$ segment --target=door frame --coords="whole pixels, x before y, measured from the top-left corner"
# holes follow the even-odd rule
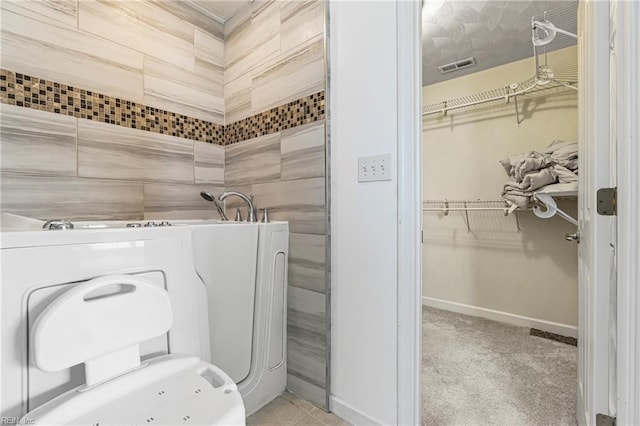
[[[421,212],[422,196],[422,129],[421,124],[422,92],[421,88],[422,72],[421,67],[422,51],[421,18],[422,2],[397,0],[397,79],[398,83],[397,97],[398,149],[397,153],[398,199],[397,266],[397,404],[397,425],[420,425],[421,404],[422,312],[422,216]]]
[[[639,102],[640,96],[640,56],[637,49],[640,44],[640,4],[636,1],[624,1],[612,0],[616,3],[616,29],[614,40],[616,51],[616,67],[617,103],[612,110],[616,113],[617,133],[617,210],[617,343],[616,363],[617,389],[616,415],[618,424],[625,425],[640,424],[640,266],[638,260],[640,256],[640,177],[640,127],[638,118],[640,114]]]
[[[421,2],[406,2],[399,0],[397,19],[398,66],[398,303],[398,371],[398,424],[420,424],[421,328],[421,273],[421,187],[422,153],[420,108],[421,16]],[[617,84],[619,90],[617,118],[618,122],[617,171],[618,193],[617,302],[617,410],[618,424],[640,424],[640,288],[640,264],[640,229],[638,222],[640,215],[640,133],[638,100],[640,96],[640,56],[637,51],[640,40],[640,4],[621,0],[618,5],[618,20],[617,45],[619,50]]]

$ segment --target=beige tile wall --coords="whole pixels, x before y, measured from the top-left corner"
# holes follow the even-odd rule
[[[27,174],[42,176],[77,176],[77,119],[73,117],[8,105],[0,103],[0,124],[1,150],[0,165],[3,173]]]
[[[77,156],[79,177],[98,178],[138,181],[151,181],[185,183],[194,183],[194,156],[193,141],[139,130],[135,130],[87,120],[77,120]]]
[[[138,220],[143,218],[143,187],[142,183],[72,177],[52,176],[38,176],[23,174],[2,173],[0,177],[2,181],[2,193],[1,197],[3,211],[43,220],[64,218],[74,220]]]
[[[158,1],[36,1],[9,0],[1,2],[0,67],[5,69],[112,96],[220,124],[224,124],[224,37],[222,25],[177,2],[170,4]],[[2,161],[2,210],[47,219],[54,217],[81,219],[202,218],[217,218],[217,211],[198,196],[200,190],[222,192],[224,184],[224,148],[206,143],[9,105],[1,105],[0,138]]]
[[[169,136],[20,107],[2,104],[0,110],[1,190],[2,211],[43,219],[60,218],[83,220],[162,218],[218,218],[215,209],[198,195],[201,190],[221,192],[223,187],[224,148],[220,146]]]
[[[223,124],[224,118],[223,76],[224,41],[219,26],[198,27],[187,19],[189,11],[183,11],[182,17],[173,14],[159,2],[143,1],[108,1],[100,0],[82,1],[64,0],[52,2],[36,1],[9,0],[2,1],[1,32],[2,54],[0,60],[1,68],[58,82],[195,117]],[[206,32],[210,27],[213,33]]]
[[[258,1],[244,8],[225,24],[225,86],[226,124],[230,123],[317,92],[324,90],[325,78],[324,51],[324,2],[315,0],[303,1]]]

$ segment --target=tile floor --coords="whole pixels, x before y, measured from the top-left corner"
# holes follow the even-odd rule
[[[289,425],[312,426],[345,426],[350,424],[332,413],[327,413],[307,401],[300,398],[295,395],[285,391],[283,394],[249,417],[247,419],[246,426],[261,425],[272,425],[285,426]]]

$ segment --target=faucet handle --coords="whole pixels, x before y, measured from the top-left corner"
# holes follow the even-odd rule
[[[261,222],[264,223],[269,223],[270,221],[268,213],[268,209],[266,208],[262,208],[263,214]]]
[[[240,208],[236,208],[235,219],[233,219],[237,222],[242,222],[242,216]]]

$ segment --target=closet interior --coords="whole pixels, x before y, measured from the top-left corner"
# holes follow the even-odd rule
[[[576,234],[579,161],[577,147],[579,82],[577,62],[577,1],[433,1],[424,2],[423,13],[423,324],[422,424],[575,424],[578,302],[578,276]]]

